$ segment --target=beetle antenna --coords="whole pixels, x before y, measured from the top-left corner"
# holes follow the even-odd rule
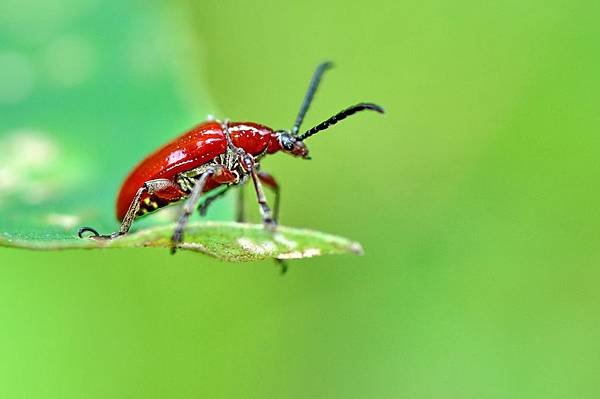
[[[384,113],[384,109],[380,106],[373,103],[359,103],[359,104],[349,107],[343,110],[324,121],[297,137],[297,141],[302,141],[317,133],[326,129],[340,121],[358,112],[365,110],[370,110],[375,111],[379,113]]]
[[[302,123],[306,113],[312,101],[321,79],[321,78],[325,71],[334,65],[330,62],[324,62],[319,64],[314,73],[311,80],[298,114],[294,125],[291,131],[291,135],[296,135]]]

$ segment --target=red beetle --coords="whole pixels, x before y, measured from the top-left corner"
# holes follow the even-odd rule
[[[202,215],[206,212],[206,207],[215,199],[222,195],[231,186],[244,184],[250,176],[253,182],[265,227],[271,229],[275,228],[278,211],[279,191],[277,181],[268,174],[259,170],[259,160],[265,155],[281,151],[299,158],[309,159],[304,140],[357,112],[367,110],[383,113],[383,108],[373,103],[360,103],[345,109],[302,134],[297,134],[324,72],[332,65],[327,62],[318,66],[313,76],[292,130],[274,130],[266,126],[250,122],[208,121],[198,125],[151,154],[133,169],[122,185],[116,204],[116,215],[121,224],[119,230],[109,235],[100,235],[94,228],[82,227],[78,232],[80,238],[84,232],[92,232],[95,239],[110,239],[127,234],[135,218],[187,198],[173,234],[171,252],[175,252],[176,247],[181,243],[184,229],[192,212],[199,205],[201,195],[221,187],[220,191],[208,197],[199,208]],[[274,217],[267,203],[262,183],[274,190],[276,196]]]

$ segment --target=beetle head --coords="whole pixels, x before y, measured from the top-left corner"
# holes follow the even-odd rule
[[[299,140],[288,132],[286,131],[276,131],[277,136],[277,140],[279,145],[284,152],[293,156],[298,157],[305,159],[310,159],[308,149],[305,145],[303,141]]]

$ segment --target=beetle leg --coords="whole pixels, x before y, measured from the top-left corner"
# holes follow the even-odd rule
[[[276,265],[280,267],[280,271],[281,275],[283,275],[287,273],[288,269],[288,264],[284,260],[276,258],[274,258]]]
[[[257,171],[257,175],[263,184],[273,190],[275,199],[274,198],[273,218],[275,222],[279,221],[278,214],[279,216],[280,196],[280,188],[277,182],[273,176],[266,172],[261,171]],[[245,221],[244,202],[244,186],[240,185],[237,189],[236,204],[237,210],[235,219],[238,223],[242,223]],[[210,197],[206,198],[204,202],[200,205],[198,209],[202,217],[205,216],[209,205],[216,200],[225,194],[232,186],[227,186],[226,189]]]
[[[274,196],[273,218],[276,224],[279,220],[280,191],[280,187],[276,180],[273,176],[266,172],[258,170],[257,175],[261,182],[266,186],[273,190]]]
[[[235,221],[242,224],[245,220],[244,209],[244,192],[243,194],[244,185],[240,185],[237,187],[236,198],[236,214]],[[226,194],[233,186],[226,186],[225,189],[207,198],[198,206],[198,210],[201,216],[206,216],[208,208],[212,203],[220,198]]]
[[[274,191],[274,197],[273,220],[276,225],[279,221],[279,215],[280,193],[280,188],[276,180],[273,176],[266,172],[258,170],[257,175],[261,182]],[[280,271],[281,275],[286,274],[288,270],[288,266],[286,262],[282,259],[274,258],[276,264],[280,267]]]
[[[215,164],[208,167],[204,173],[202,173],[195,183],[189,196],[183,207],[182,212],[179,218],[174,232],[171,239],[172,243],[171,248],[171,253],[175,254],[177,245],[181,243],[183,238],[183,232],[193,211],[197,206],[203,191],[209,178],[211,178],[219,184],[229,184],[235,182],[237,178],[236,175],[222,165]]]
[[[82,234],[85,232],[90,232],[94,235],[90,238],[101,239],[111,239],[125,234],[129,231],[132,224],[140,207],[140,199],[143,194],[147,192],[151,194],[171,187],[179,189],[173,182],[167,179],[154,179],[146,182],[139,188],[131,202],[124,218],[123,219],[118,231],[107,235],[100,235],[95,229],[88,227],[84,227],[80,228],[78,234],[80,238],[83,238]]]
[[[252,177],[264,224],[266,229],[274,230],[277,224],[277,218],[279,206],[279,187],[276,181],[272,176],[265,172],[257,171],[254,166],[250,171]],[[275,194],[275,217],[273,217],[270,209],[266,201],[266,197],[262,188],[261,181],[268,187],[274,190]],[[288,266],[284,260],[274,258],[275,263],[280,267],[281,275],[287,274]],[[243,194],[238,194],[241,201],[238,210],[243,209]],[[240,187],[240,193],[242,193],[243,187]]]
[[[255,190],[257,197],[261,214],[265,228],[271,230],[275,230],[276,222],[273,218],[271,210],[267,202],[262,185],[257,174],[256,168],[252,168],[250,171],[254,185]]]
[[[279,203],[280,195],[280,190],[279,186],[277,182],[273,176],[266,172],[260,171],[256,171],[256,175],[260,182],[264,183],[268,187],[273,190],[275,196],[275,200],[273,216],[271,223],[268,223],[267,219],[265,219],[264,206],[261,204],[260,199],[259,189],[257,187],[256,181],[253,174],[253,179],[255,183],[255,187],[257,190],[257,196],[261,205],[261,211],[263,211],[263,219],[266,227],[270,229],[274,229],[278,222]],[[280,268],[281,275],[286,274],[288,267],[287,263],[283,260],[274,258],[275,262]],[[261,188],[259,183],[258,187]],[[260,190],[263,196],[262,190]]]
[[[259,170],[257,173],[258,178],[263,184],[274,192],[274,197],[273,218],[276,223],[280,219],[278,218],[280,201],[280,188],[274,177],[268,173]],[[207,198],[198,206],[198,210],[201,216],[206,216],[208,208],[213,202],[226,194],[232,186],[226,186],[222,190]],[[244,198],[243,187],[241,184],[238,188],[236,201],[237,208],[236,221],[240,223],[244,223]]]
[[[269,230],[274,230],[276,223],[273,219],[271,210],[267,202],[266,197],[257,173],[258,171],[258,165],[250,154],[240,154],[239,159],[240,165],[246,173],[250,174],[252,178],[261,214],[265,228]]]
[[[225,120],[221,125],[221,127],[226,137],[228,145],[227,156],[226,155],[227,163],[227,167],[231,169],[234,164],[234,160],[238,160],[243,157],[245,157],[248,155],[240,148],[236,147],[233,143],[231,139],[229,128],[229,120]],[[239,223],[243,223],[245,219],[244,200],[243,183],[239,187],[237,196],[236,200],[237,204],[236,221]]]
[[[215,169],[212,167],[206,170],[199,178],[196,182],[188,198],[184,204],[174,232],[171,239],[171,255],[176,252],[177,245],[181,243],[183,239],[183,232],[188,222],[189,218],[198,204],[201,195],[208,179],[210,177],[215,174]]]
[[[226,194],[231,187],[232,186],[222,186],[218,192],[204,199],[204,201],[199,205],[197,209],[201,216],[206,216],[208,208],[214,201],[220,198]]]
[[[236,221],[239,223],[244,223],[245,221],[244,197],[244,189],[245,185],[241,184],[238,188],[238,190],[236,200],[237,209],[236,212]]]
[[[152,194],[168,188],[174,188],[179,191],[178,186],[168,179],[155,179],[145,182],[143,186],[139,189],[131,202],[127,212],[122,222],[119,231],[115,234],[118,236],[126,234],[129,230],[133,222],[140,207],[140,199],[144,192],[149,192],[147,193]]]

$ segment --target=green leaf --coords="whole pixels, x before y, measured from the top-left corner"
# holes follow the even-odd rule
[[[268,231],[261,225],[226,222],[194,222],[189,225],[185,233],[186,240],[178,248],[198,252],[226,261],[249,261],[269,258],[288,259],[298,259],[322,255],[351,253],[361,255],[362,247],[358,243],[336,236],[306,229],[301,229],[279,226],[275,232]],[[32,240],[12,237],[6,234],[0,236],[0,245],[48,250],[53,249],[152,247],[161,247],[170,248],[174,225],[163,225],[149,228],[114,239],[64,239]]]

